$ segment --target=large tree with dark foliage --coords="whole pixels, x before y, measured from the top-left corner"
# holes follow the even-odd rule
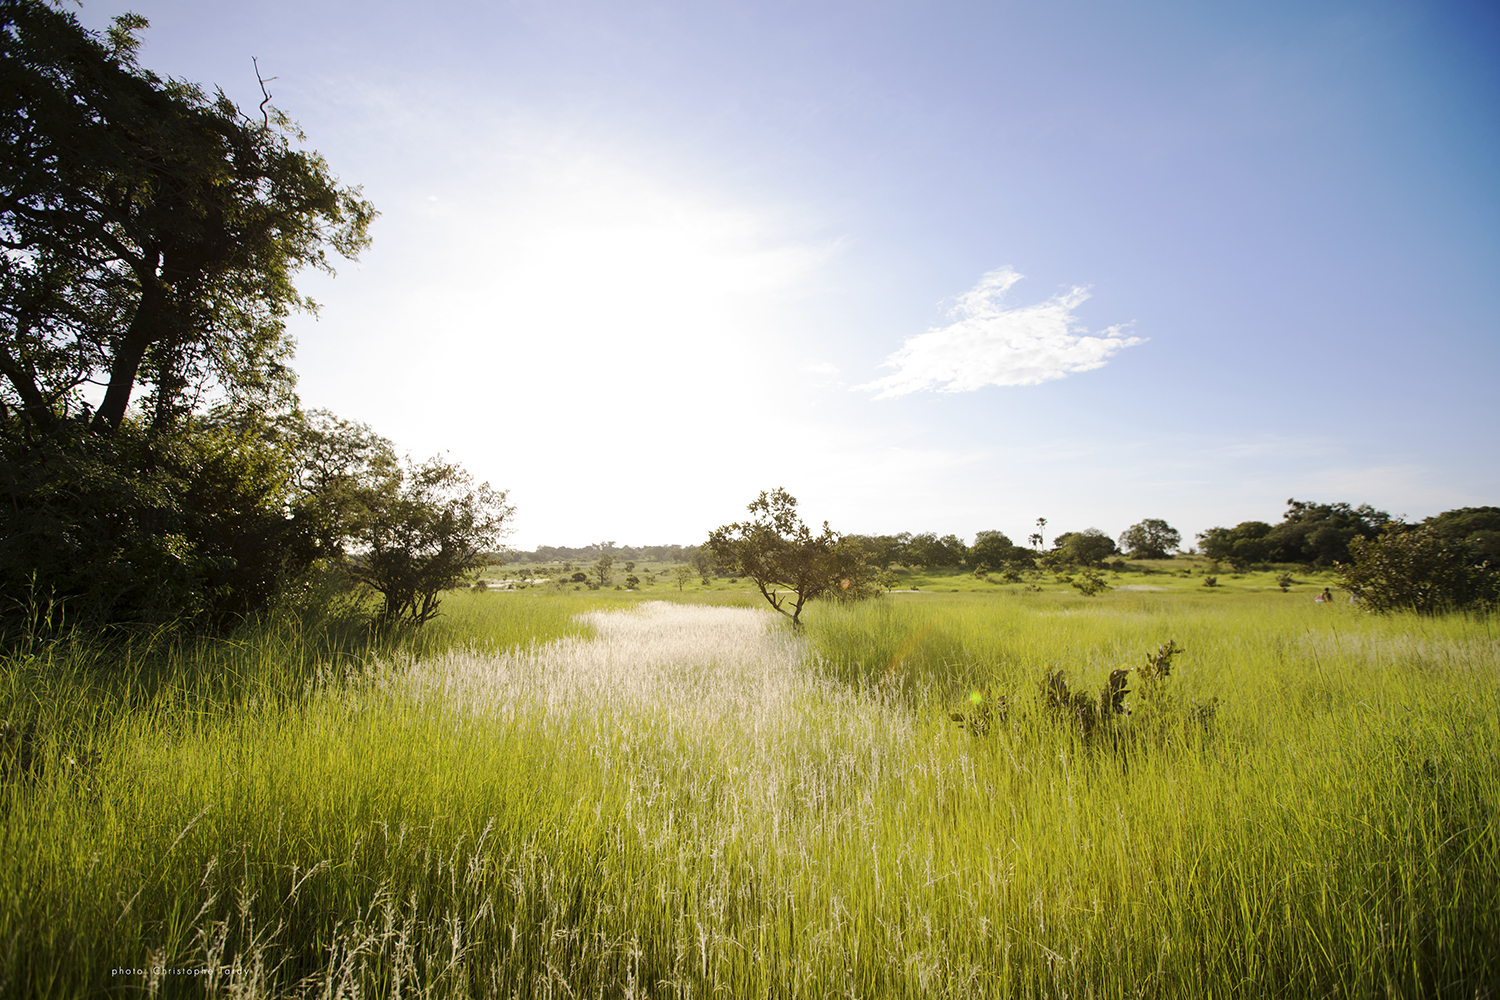
[[[135,58],[145,19],[123,14],[103,36],[85,30],[71,13],[41,0],[0,0],[0,617],[8,631],[25,608],[60,607],[74,624],[167,620],[226,624],[271,601],[283,583],[328,552],[330,493],[302,488],[302,429],[266,415],[296,413],[284,320],[291,310],[314,308],[292,283],[302,267],[330,270],[327,250],[351,258],[366,244],[373,210],[356,189],[339,186],[318,154],[295,148],[302,137],[284,116],[267,106],[250,118],[224,96],[144,70]],[[205,413],[209,395],[221,405]]]
[[[1181,541],[1181,534],[1162,519],[1148,518],[1128,528],[1120,537],[1119,544],[1128,551],[1133,558],[1142,559],[1166,559],[1177,548]]]
[[[1046,562],[1054,566],[1076,565],[1096,567],[1102,565],[1104,559],[1118,551],[1115,541],[1098,528],[1087,528],[1082,531],[1062,533],[1055,538],[1053,549],[1045,556]]]
[[[1324,567],[1350,561],[1350,542],[1357,538],[1375,538],[1391,520],[1391,516],[1366,504],[1354,507],[1346,503],[1321,504],[1288,499],[1288,508],[1281,523],[1273,527],[1261,522],[1244,522],[1232,529],[1217,527],[1197,535],[1203,553],[1211,558],[1242,566],[1263,562],[1295,563]]]
[[[29,430],[47,432],[82,406],[81,388],[99,384],[105,389],[91,427],[107,432],[120,427],[136,388],[149,389],[148,424],[161,431],[188,413],[209,388],[259,406],[287,394],[291,385],[284,319],[291,310],[315,308],[292,282],[303,267],[331,270],[326,248],[351,258],[366,244],[373,210],[356,189],[339,186],[320,156],[293,146],[302,137],[284,115],[265,106],[259,118],[246,117],[224,94],[155,75],[135,61],[144,18],[124,14],[102,38],[83,29],[73,15],[40,0],[0,0],[0,270],[0,405],[18,410]]]
[[[1016,545],[1002,532],[994,530],[978,531],[973,546],[968,549],[968,564],[978,573],[1007,570],[1014,571],[1034,568],[1036,552]]]

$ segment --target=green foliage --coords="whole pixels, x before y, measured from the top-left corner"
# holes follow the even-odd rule
[[[979,531],[974,543],[967,553],[967,562],[977,573],[998,572],[1013,574],[1035,567],[1035,553],[1031,550],[1015,545],[1004,533],[997,531]]]
[[[1475,563],[1486,562],[1500,567],[1500,507],[1479,507],[1475,508],[1462,508],[1441,513],[1422,522],[1424,527],[1429,527],[1442,537],[1462,543],[1468,551],[1470,561]]]
[[[611,541],[601,542],[596,545],[599,555],[592,568],[593,573],[596,578],[596,585],[600,587],[606,586],[611,578],[612,568],[615,562],[615,556],[612,550],[615,544]]]
[[[897,535],[881,535],[877,536],[851,535],[844,537],[857,540],[863,545],[867,557],[872,564],[881,571],[889,571],[894,564],[906,564],[907,548],[912,539],[912,535],[908,531]]]
[[[969,558],[968,548],[961,539],[951,534],[940,537],[930,531],[911,536],[902,553],[902,561],[909,566],[926,569],[963,565]]]
[[[732,567],[736,573],[749,577],[772,608],[789,618],[795,627],[801,627],[801,614],[808,600],[825,596],[843,599],[859,599],[879,592],[877,570],[866,559],[864,547],[855,539],[844,540],[825,523],[816,536],[796,512],[797,500],[781,488],[763,493],[747,507],[753,519],[713,529],[704,548],[716,561]]]
[[[1081,566],[1098,567],[1103,565],[1105,559],[1117,551],[1114,541],[1098,528],[1089,528],[1079,532],[1067,532],[1056,537],[1052,551],[1048,555],[1051,559],[1044,559],[1044,564],[1050,567],[1069,566]]]
[[[0,615],[18,627],[17,614],[36,601],[57,602],[65,621],[76,625],[173,623],[220,628],[268,604],[282,585],[308,568],[316,554],[316,540],[306,521],[295,516],[299,497],[293,483],[295,457],[290,450],[257,435],[205,418],[182,425],[171,434],[154,434],[130,420],[108,437],[92,434],[76,419],[28,445],[18,419],[0,427]]]
[[[353,577],[380,593],[384,598],[380,616],[382,624],[424,624],[436,616],[442,591],[458,586],[466,574],[484,564],[484,552],[495,546],[513,512],[503,491],[493,490],[488,483],[475,484],[471,476],[458,465],[436,456],[419,465],[406,458],[390,471],[391,481],[364,494],[366,514],[354,536],[360,550],[350,569]]]
[[[83,29],[71,14],[41,0],[5,0],[0,12],[0,279],[0,405],[17,408],[32,426],[46,431],[79,410],[78,388],[92,381],[107,386],[93,425],[103,431],[120,427],[136,386],[149,388],[148,424],[158,432],[185,417],[204,388],[214,386],[243,406],[273,407],[290,401],[288,312],[315,307],[292,283],[304,266],[331,272],[325,247],[352,259],[366,243],[374,210],[356,189],[338,186],[320,156],[296,147],[303,137],[279,111],[253,122],[224,96],[144,70],[134,61],[145,19],[131,14],[118,19],[104,42]]]
[[[1110,590],[1110,585],[1098,571],[1092,568],[1083,568],[1077,578],[1069,581],[1072,586],[1085,596],[1093,597]]]
[[[1179,532],[1162,519],[1147,519],[1128,528],[1121,536],[1119,542],[1120,546],[1127,550],[1132,558],[1143,559],[1166,559],[1180,545],[1181,537]]]
[[[343,561],[355,541],[367,534],[380,494],[394,492],[400,480],[399,461],[394,444],[362,423],[345,420],[323,409],[304,413],[296,412],[273,423],[262,432],[291,450],[295,460],[293,482],[297,495],[295,515],[315,542],[318,558]]]
[[[1352,563],[1340,567],[1344,586],[1372,611],[1384,613],[1407,609],[1427,616],[1455,610],[1492,610],[1500,601],[1500,565],[1482,557],[1484,547],[1471,545],[1461,532],[1446,532],[1438,525],[1407,526],[1393,522],[1378,538],[1358,539],[1351,544]]]
[[[1348,503],[1318,504],[1291,499],[1282,522],[1274,527],[1259,521],[1243,522],[1233,529],[1211,528],[1197,536],[1204,556],[1225,561],[1241,571],[1256,563],[1298,563],[1320,567],[1330,567],[1349,560],[1350,544],[1355,538],[1374,538],[1390,520],[1390,515],[1366,505],[1351,507]]]

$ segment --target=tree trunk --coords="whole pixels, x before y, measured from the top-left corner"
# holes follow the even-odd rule
[[[57,416],[41,391],[34,377],[9,355],[7,351],[0,349],[0,373],[3,373],[16,391],[22,402],[22,412],[38,427],[48,431],[53,425]]]
[[[147,283],[129,329],[121,340],[111,363],[110,376],[104,399],[96,413],[91,426],[94,431],[109,433],[117,429],[123,420],[131,397],[142,360],[148,347],[161,336],[161,315],[165,310],[165,292],[153,281]]]

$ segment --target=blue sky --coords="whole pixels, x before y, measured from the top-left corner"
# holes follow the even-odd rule
[[[1146,517],[1165,517],[1188,537],[1208,526],[1279,517],[1286,498],[1367,503],[1415,518],[1458,506],[1500,503],[1500,13],[1482,3],[547,3],[140,2],[132,6],[151,20],[141,61],[160,72],[223,88],[248,108],[259,102],[252,55],[276,98],[345,182],[361,184],[382,213],[362,261],[302,282],[324,306],[320,317],[294,319],[302,400],[366,422],[419,457],[442,450],[510,494],[518,510],[512,545],[695,542],[766,488],[787,487],[810,519],[857,532],[1002,530],[1021,541],[1043,515],[1051,532],[1095,526],[1113,534]],[[98,28],[120,9],[89,0],[79,16]]]

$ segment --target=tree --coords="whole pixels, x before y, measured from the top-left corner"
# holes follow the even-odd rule
[[[1230,528],[1214,527],[1197,535],[1203,554],[1216,561],[1228,562],[1237,569],[1242,569],[1254,564],[1268,561],[1268,549],[1265,539],[1273,529],[1267,522],[1247,521]]]
[[[187,415],[203,392],[215,388],[233,400],[263,406],[291,398],[290,343],[283,326],[289,311],[317,308],[292,282],[304,266],[331,272],[325,246],[351,260],[366,244],[374,210],[357,188],[340,187],[319,155],[292,147],[302,136],[283,114],[266,105],[260,121],[245,116],[221,91],[211,96],[195,85],[161,78],[135,61],[145,18],[124,14],[102,39],[83,29],[72,15],[41,0],[0,0],[0,275],[0,406],[17,408],[29,428],[47,431],[82,408],[80,388],[94,382],[106,389],[91,426],[101,432],[119,428],[136,388],[147,387],[150,428],[162,431]]]
[[[968,562],[978,574],[991,571],[1029,569],[1034,566],[1035,555],[1032,551],[1015,545],[1004,533],[997,531],[981,531],[976,536],[974,544],[968,551]]]
[[[294,514],[314,543],[317,557],[343,561],[351,545],[366,532],[385,495],[393,495],[399,490],[402,478],[400,463],[394,444],[365,424],[345,420],[326,410],[293,413],[277,422],[280,433],[289,440],[295,457],[292,481],[298,496]]]
[[[305,570],[317,555],[316,541],[300,509],[305,500],[293,484],[294,449],[251,428],[237,427],[209,415],[188,420],[172,436],[150,435],[137,421],[129,420],[112,436],[93,435],[77,420],[67,421],[28,446],[17,433],[0,433],[0,617],[34,602],[56,603],[69,624],[145,623],[222,629],[270,602],[283,584]],[[11,426],[21,419],[13,415],[2,419]]]
[[[1488,561],[1492,566],[1500,567],[1500,507],[1478,507],[1474,508],[1464,508],[1443,512],[1424,521],[1423,525],[1431,528],[1442,537],[1459,542],[1468,550],[1471,561],[1478,563]]]
[[[731,523],[712,530],[704,547],[719,561],[732,566],[742,575],[750,578],[773,609],[789,618],[795,628],[801,628],[800,616],[808,600],[823,596],[861,597],[873,592],[875,575],[858,546],[847,544],[824,522],[821,532],[815,535],[796,513],[797,500],[781,488],[763,493],[746,508],[753,517],[748,521]]]
[[[1282,522],[1262,532],[1263,522],[1243,522],[1234,529],[1212,528],[1198,536],[1205,554],[1216,559],[1229,559],[1235,566],[1244,566],[1254,562],[1295,563],[1326,567],[1350,561],[1350,542],[1356,538],[1375,539],[1392,519],[1387,512],[1377,510],[1367,504],[1354,507],[1346,503],[1320,504],[1289,499]]]
[[[1349,545],[1352,561],[1339,566],[1344,585],[1373,612],[1388,612],[1405,609],[1428,615],[1457,610],[1493,610],[1500,602],[1500,566],[1477,556],[1461,537],[1445,533],[1435,517],[1422,525],[1410,526],[1392,521],[1376,538],[1355,538]]]
[[[952,534],[939,538],[934,532],[924,532],[910,537],[904,548],[904,562],[908,565],[926,569],[961,565],[967,557],[967,548],[961,540]]]
[[[882,571],[888,571],[893,563],[902,563],[906,556],[906,548],[911,539],[909,532],[898,535],[881,535],[877,536],[855,535],[843,536],[847,539],[859,541],[864,547],[870,562]]]
[[[696,575],[692,566],[686,564],[682,564],[674,568],[673,575],[679,591],[682,591],[687,583]]]
[[[602,588],[607,585],[615,560],[615,556],[612,551],[615,545],[614,541],[598,542],[595,547],[599,550],[599,556],[592,568],[593,572],[597,577],[597,585]]]
[[[1162,519],[1147,519],[1128,528],[1120,538],[1120,545],[1127,550],[1132,558],[1141,559],[1165,559],[1180,545],[1181,537],[1179,532]]]
[[[1267,559],[1273,562],[1297,562],[1327,567],[1350,560],[1350,543],[1356,538],[1372,539],[1380,535],[1385,526],[1391,522],[1391,515],[1365,504],[1353,508],[1347,503],[1319,504],[1290,499],[1282,522],[1265,537]]]
[[[710,576],[715,572],[714,555],[706,546],[694,546],[689,557],[689,563],[698,575],[702,583],[708,585]]]
[[[372,491],[367,497],[368,517],[360,526],[355,539],[360,549],[351,565],[352,575],[384,596],[379,621],[387,625],[404,622],[420,626],[436,616],[442,591],[458,585],[467,573],[482,564],[483,554],[497,544],[515,510],[506,504],[506,492],[492,490],[487,482],[476,486],[471,476],[459,466],[437,457],[420,464],[404,459],[395,470],[393,488]]]
[[[1099,529],[1089,528],[1079,532],[1068,532],[1055,537],[1053,553],[1056,561],[1084,566],[1100,566],[1104,559],[1117,551],[1114,541]]]

